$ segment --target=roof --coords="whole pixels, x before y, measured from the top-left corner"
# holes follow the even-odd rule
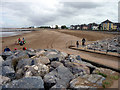
[[[108,20],[106,20],[101,23],[114,23],[112,22],[111,21],[107,19]]]
[[[116,26],[120,27],[120,23],[114,23],[114,25],[118,25]]]

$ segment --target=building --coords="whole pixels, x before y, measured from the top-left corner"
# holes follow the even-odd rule
[[[92,30],[92,23],[88,24],[88,29],[91,30]]]
[[[102,27],[102,30],[116,30],[117,28],[117,27],[114,23],[107,19],[108,20],[106,20],[101,23]]]
[[[88,30],[98,30],[99,25],[95,23],[92,23],[88,24]]]
[[[115,23],[116,27],[117,25],[117,30],[119,30],[120,32],[120,23]]]
[[[92,26],[92,30],[99,30],[98,26],[99,28],[99,25],[95,25],[97,26]]]
[[[74,30],[76,28],[75,25],[71,25],[70,28],[70,29]]]
[[[88,26],[86,24],[82,24],[84,25],[81,25],[81,29],[84,30],[88,30]]]
[[[81,25],[72,25],[71,24],[70,29],[75,30],[81,30]]]

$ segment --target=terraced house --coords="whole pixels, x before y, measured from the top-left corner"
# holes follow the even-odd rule
[[[108,19],[106,20],[101,23],[102,29],[103,30],[117,30],[117,25],[109,20]]]

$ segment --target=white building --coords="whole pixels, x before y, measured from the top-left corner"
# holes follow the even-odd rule
[[[120,24],[120,0],[118,3],[118,21]]]
[[[94,26],[93,25],[92,30],[98,30],[98,27],[100,26]]]

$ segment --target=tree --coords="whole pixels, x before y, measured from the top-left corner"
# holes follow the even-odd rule
[[[60,29],[66,29],[68,28],[64,25],[60,27],[62,28]]]
[[[58,25],[55,25],[55,29],[58,29]]]

